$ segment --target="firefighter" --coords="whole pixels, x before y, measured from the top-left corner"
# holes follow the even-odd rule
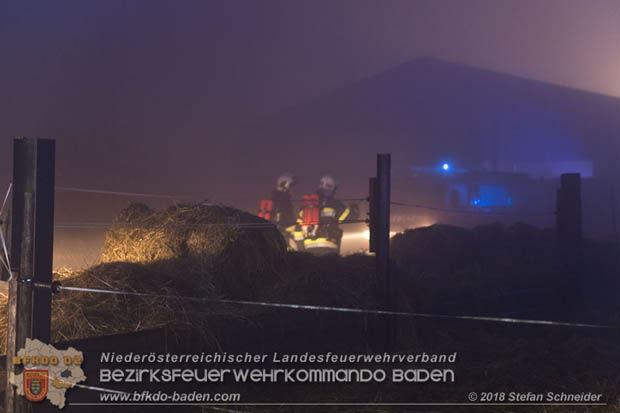
[[[295,211],[291,199],[290,190],[297,182],[296,177],[288,172],[278,176],[276,189],[272,191],[269,199],[261,201],[259,216],[271,222],[276,225],[284,237],[289,247],[298,249],[303,242],[303,234],[301,231],[301,227],[297,226]]]
[[[321,178],[319,186],[316,192],[310,195],[304,196],[303,205],[298,222],[301,224],[304,235],[304,250],[317,255],[323,255],[331,253],[339,253],[343,231],[339,228],[339,224],[349,219],[352,219],[351,208],[346,205],[334,197],[337,186],[335,179],[328,175],[326,175]]]

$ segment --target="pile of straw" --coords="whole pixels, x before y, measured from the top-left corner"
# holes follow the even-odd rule
[[[142,204],[132,204],[118,215],[107,233],[102,256],[102,263],[125,262],[145,264],[166,261],[170,261],[204,274],[225,294],[237,297],[239,292],[269,287],[281,273],[286,249],[285,241],[277,229],[258,217],[236,209],[219,205],[191,204],[176,205],[162,211],[154,211]]]
[[[179,299],[174,297],[215,297],[214,287],[205,276],[179,264],[164,263],[142,264],[116,262],[103,264],[88,269],[63,281],[63,286],[77,287],[149,294],[158,296],[136,296],[73,291],[63,291],[54,297],[52,312],[52,339],[55,341],[102,336],[165,327],[182,329],[191,328],[201,333],[206,343],[213,343],[215,339],[210,333],[209,324],[210,316],[218,315],[233,318],[243,316],[239,310],[226,306],[209,304],[208,302]]]
[[[246,258],[266,260],[281,256],[285,248],[285,242],[276,228],[265,226],[266,221],[243,211],[224,206],[200,204],[188,204],[176,205],[162,211],[154,211],[144,204],[134,203],[125,209],[115,218],[112,228],[107,232],[102,258],[102,262],[125,262],[146,263],[160,260],[192,258],[215,260],[228,258],[232,251],[245,254]]]

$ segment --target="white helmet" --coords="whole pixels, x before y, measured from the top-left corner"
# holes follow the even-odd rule
[[[328,175],[324,175],[320,180],[319,189],[324,191],[331,192],[335,190],[337,186],[337,184],[336,180],[332,177]]]
[[[277,188],[281,190],[289,190],[290,188],[291,187],[297,183],[297,180],[295,176],[289,173],[284,173],[278,177],[277,182]]]

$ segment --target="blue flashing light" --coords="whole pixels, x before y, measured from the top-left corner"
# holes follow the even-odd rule
[[[450,169],[450,165],[447,163],[443,163],[442,168],[444,171],[448,171]]]
[[[470,205],[474,207],[499,207],[512,205],[512,199],[504,187],[492,185],[481,185],[479,189],[480,191],[475,198],[470,199]]]

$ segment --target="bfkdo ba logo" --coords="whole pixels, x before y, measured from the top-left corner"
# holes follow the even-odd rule
[[[48,370],[23,370],[23,384],[24,394],[27,399],[31,401],[36,402],[43,400],[47,395],[49,387],[49,377]]]

